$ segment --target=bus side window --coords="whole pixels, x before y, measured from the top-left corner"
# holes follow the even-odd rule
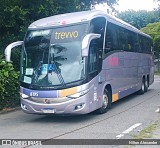
[[[101,71],[102,67],[102,49],[101,51],[98,47],[98,39],[95,39],[91,41],[89,48],[88,64],[88,69],[89,77],[92,78],[95,76]]]
[[[139,44],[140,48],[139,47],[139,52],[142,52],[142,44],[141,35],[138,35]]]
[[[98,54],[96,40],[92,40],[90,44],[89,51],[89,58],[88,56],[89,60],[89,64],[88,66],[89,70],[88,68],[89,74],[91,74],[97,72],[98,68]]]
[[[111,24],[109,23],[108,22],[106,32],[105,43],[105,47],[104,52],[105,54],[112,50],[113,41],[112,40],[112,35],[113,37],[112,33]]]
[[[147,53],[151,53],[152,43],[151,39],[144,37],[146,36],[139,35],[140,48],[140,52]]]
[[[151,39],[147,38],[146,39],[146,49],[147,53],[151,53],[152,44]]]
[[[117,37],[118,33],[118,29],[117,26],[109,22],[107,24],[106,32],[105,41],[105,45],[104,54],[106,54],[111,51],[114,50],[118,50],[118,35]]]
[[[127,37],[127,33],[125,29],[121,27],[118,27],[118,40],[119,46],[119,50],[128,50],[129,47],[127,41],[128,40]]]
[[[106,19],[103,17],[100,17],[93,19],[90,23],[89,33],[101,34],[101,37],[92,41],[91,42],[90,47],[89,51],[90,49],[90,55],[89,54],[90,58],[89,58],[90,60],[90,65],[91,65],[90,69],[90,73],[94,73],[92,72],[96,71],[100,72],[102,67],[102,57],[103,49],[104,39],[104,35],[106,23]],[[95,69],[94,65],[96,65],[97,69]],[[92,54],[93,57],[91,57]]]
[[[98,17],[98,18],[93,19],[90,24],[90,29],[89,27],[90,32],[89,30],[90,33],[101,34],[101,36],[97,41],[97,45],[99,49],[103,49],[104,34],[105,30],[106,19],[102,17]]]
[[[127,29],[128,37],[128,51],[135,52],[139,51],[139,47],[138,36],[137,34],[128,30]]]
[[[112,48],[112,45],[111,34],[112,36],[111,32],[110,27],[107,27],[106,37],[105,42],[105,47],[104,52],[105,54],[109,52]]]

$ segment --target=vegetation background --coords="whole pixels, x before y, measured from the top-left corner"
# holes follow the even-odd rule
[[[42,18],[58,14],[80,11],[85,10],[90,10],[92,5],[93,6],[96,4],[102,3],[104,2],[108,4],[113,11],[117,11],[113,8],[115,3],[116,5],[118,0],[0,0],[1,4],[0,9],[0,50],[0,110],[10,107],[14,107],[19,105],[19,83],[20,53],[20,49],[15,49],[12,53],[12,62],[10,63],[5,62],[4,55],[4,50],[8,44],[19,40],[23,40],[26,31],[28,26],[34,21]],[[116,14],[118,15],[116,16],[127,22],[147,33],[153,37],[154,41],[154,46],[157,54],[160,49],[160,7],[153,11],[138,11],[138,12],[131,10]],[[154,1],[160,1],[156,0]]]

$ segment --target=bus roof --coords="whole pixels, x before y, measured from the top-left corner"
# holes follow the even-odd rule
[[[147,37],[151,38],[150,36],[142,32],[136,28],[129,24],[111,15],[110,15],[103,11],[97,10],[93,10],[89,11],[85,11],[75,12],[63,14],[53,16],[49,17],[43,18],[32,23],[29,27],[29,29],[43,28],[57,26],[62,26],[67,24],[71,24],[83,22],[89,21],[93,19],[93,18],[100,17],[105,17],[107,21],[108,21],[117,25],[121,26],[125,28],[133,31],[143,35]]]

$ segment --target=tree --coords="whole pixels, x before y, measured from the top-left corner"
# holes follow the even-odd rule
[[[112,6],[118,0],[1,0],[0,15],[0,28],[1,32],[0,37],[1,42],[0,43],[0,50],[2,50],[11,42],[18,40],[23,40],[24,35],[27,28],[30,23],[41,18],[64,13],[79,11],[84,10],[88,10],[92,7],[90,6],[96,4],[105,2],[110,6]]]
[[[14,107],[18,105],[20,100],[19,97],[19,72],[16,72],[13,67],[12,63],[8,63],[3,59],[2,58],[1,54],[0,57],[0,110],[6,107]]]
[[[134,26],[139,29],[143,28],[144,27],[148,24],[151,23],[158,22],[160,21],[159,12],[158,10],[153,11],[149,11],[141,10],[139,11],[129,10],[127,11],[122,12],[118,14],[117,13],[117,17]]]
[[[154,44],[153,48],[154,46],[155,55],[158,56],[159,56],[160,50],[160,22],[155,23],[149,24],[147,26],[141,29],[141,31],[150,35],[153,39],[153,46]]]

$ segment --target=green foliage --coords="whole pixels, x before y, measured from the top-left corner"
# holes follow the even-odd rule
[[[158,10],[153,11],[149,11],[141,10],[139,11],[129,10],[127,11],[122,12],[118,14],[117,13],[117,17],[118,17],[128,23],[134,26],[139,29],[143,28],[144,27],[148,24],[150,23],[159,22],[160,20],[160,15]]]
[[[148,24],[147,26],[141,29],[141,31],[150,35],[150,37],[151,35],[153,39],[154,51],[157,53],[155,54],[159,54],[160,52],[160,22],[158,22],[156,23]]]
[[[18,105],[19,103],[19,73],[14,70],[12,63],[7,63],[3,58],[2,60],[2,56],[0,56],[0,110],[6,107],[14,107]]]
[[[90,6],[93,5],[104,2],[107,2],[109,6],[112,6],[118,0],[1,0],[0,15],[0,31],[1,29],[0,40],[3,42],[0,42],[0,50],[4,50],[5,47],[10,43],[19,40],[23,40],[27,28],[32,22],[42,18],[58,14],[84,10],[88,10],[92,7]]]

